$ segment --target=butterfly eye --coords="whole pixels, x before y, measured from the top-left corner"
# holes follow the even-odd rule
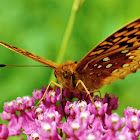
[[[63,72],[63,76],[65,79],[71,77],[71,73],[69,71],[65,70]]]
[[[63,71],[63,77],[66,78],[68,77],[68,72],[67,71]]]

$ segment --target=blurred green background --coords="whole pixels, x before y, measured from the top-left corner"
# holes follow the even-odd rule
[[[57,57],[67,22],[69,18],[73,0],[38,0],[22,1],[16,0],[8,1],[4,0],[6,1],[1,1],[0,12],[0,40],[5,42],[35,53],[46,58],[56,62]],[[81,58],[96,45],[112,33],[124,25],[137,18],[140,16],[140,12],[139,8],[140,2],[139,0],[86,0],[78,13],[72,34],[63,62],[69,60],[75,60],[80,61]],[[3,103],[17,98],[19,96],[32,95],[33,90],[39,88],[48,84],[49,80],[52,70],[51,68],[12,68],[0,68],[0,100],[1,98],[0,107],[0,113],[3,109]],[[105,92],[117,94],[115,95],[119,98],[119,102],[120,106],[117,112],[122,116],[123,109],[129,106],[140,109],[140,69],[135,74],[131,74],[123,80],[119,80],[116,82],[109,85],[105,86],[101,89],[103,95]],[[26,65],[40,64],[16,53],[1,46],[0,47],[0,63],[3,64]]]

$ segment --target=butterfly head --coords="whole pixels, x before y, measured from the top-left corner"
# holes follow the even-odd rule
[[[64,85],[70,84],[71,81],[75,72],[75,67],[77,66],[77,62],[72,61],[68,61],[64,63],[60,65],[59,65],[57,69],[56,68],[54,73],[59,82],[63,84]]]

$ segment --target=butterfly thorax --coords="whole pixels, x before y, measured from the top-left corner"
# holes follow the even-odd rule
[[[77,62],[75,61],[68,61],[64,63],[63,63],[60,65],[59,65],[57,69],[56,68],[54,73],[58,81],[58,82],[62,84],[64,89],[67,89],[72,92],[79,92],[80,88],[79,90],[76,86],[77,82],[79,79],[79,77],[76,71],[75,70],[76,65],[77,67]],[[80,87],[79,85],[78,87]]]

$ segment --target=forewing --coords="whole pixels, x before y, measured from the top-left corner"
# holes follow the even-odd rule
[[[78,64],[76,68],[76,71],[83,77],[89,77],[90,81],[91,81],[90,84],[94,83],[95,87],[99,88],[104,85],[115,81],[118,79],[123,78],[127,75],[137,70],[140,66],[139,67],[140,61],[140,19],[138,19],[133,22],[127,25],[114,33],[98,45],[87,54]]]
[[[59,66],[55,63],[51,61],[37,55],[31,52],[27,51],[24,50],[16,47],[12,45],[7,44],[2,42],[0,42],[1,45],[13,51],[15,51],[15,52],[27,57],[36,61],[45,65],[54,69],[58,67]]]

